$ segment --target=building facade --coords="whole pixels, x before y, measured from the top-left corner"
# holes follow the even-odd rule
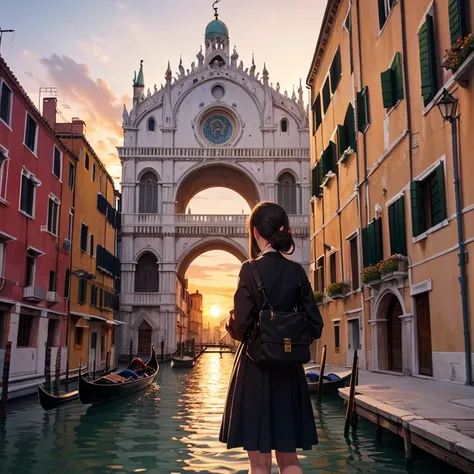
[[[279,201],[291,215],[291,223],[296,242],[295,259],[309,267],[309,178],[308,117],[303,102],[302,86],[290,96],[271,84],[268,69],[257,73],[255,62],[245,69],[236,49],[231,52],[228,28],[215,14],[205,31],[205,49],[196,54],[197,60],[186,70],[181,62],[175,77],[168,64],[165,85],[145,88],[143,63],[134,79],[132,111],[123,111],[124,146],[118,149],[122,165],[123,224],[122,229],[122,283],[121,320],[128,324],[129,330],[123,332],[122,348],[128,347],[131,340],[134,351],[142,344],[140,328],[144,325],[151,329],[151,338],[157,347],[163,340],[167,353],[174,351],[179,338],[177,325],[180,291],[188,266],[201,253],[216,249],[228,251],[243,262],[247,257],[246,215],[195,215],[186,213],[188,203],[197,193],[212,187],[227,187],[239,193],[252,207],[262,200]]]
[[[120,283],[120,262],[117,256],[117,230],[120,226],[120,214],[118,210],[118,201],[112,178],[86,138],[86,124],[81,120],[73,118],[72,123],[60,123],[56,121],[56,98],[46,98],[43,102],[43,115],[61,140],[78,160],[74,175],[71,169],[68,179],[75,182],[76,191],[73,205],[69,208],[72,258],[67,280],[68,284],[66,291],[70,301],[69,348],[69,368],[72,373],[76,372],[80,363],[91,373],[114,367],[116,359],[115,346],[115,330],[118,323],[114,313],[118,311]]]
[[[55,135],[54,131],[42,117],[4,61],[0,57],[0,351],[4,350],[8,340],[12,343],[9,390],[12,397],[22,394],[44,380],[46,355],[47,349],[51,348],[51,368],[55,366],[58,351],[61,358],[60,368],[63,375],[66,369],[67,320],[68,304],[65,284],[71,259],[69,223],[69,211],[73,202],[73,189],[68,180],[69,169],[75,170],[76,157]]]
[[[359,352],[361,366],[374,370],[384,370],[459,382],[469,381],[467,366],[473,355],[463,342],[463,315],[459,281],[458,241],[451,128],[449,122],[444,122],[437,105],[445,89],[459,100],[458,112],[461,120],[457,122],[462,214],[460,218],[465,230],[463,238],[468,253],[474,240],[474,192],[468,184],[471,167],[472,119],[474,112],[474,44],[468,36],[474,24],[474,2],[453,0],[423,0],[412,2],[405,0],[329,0],[307,83],[311,97],[311,275],[326,325],[321,343],[328,346],[328,363],[349,365],[356,348]],[[473,324],[471,299],[474,293],[473,264],[470,258],[467,262],[468,323]],[[464,55],[453,68],[445,61],[444,52],[453,46],[455,56]],[[466,51],[456,54],[456,40],[466,41]]]
[[[189,338],[197,344],[202,344],[203,320],[203,295],[197,291],[189,295],[190,307],[189,311],[190,315]]]

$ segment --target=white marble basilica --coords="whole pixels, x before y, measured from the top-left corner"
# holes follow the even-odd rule
[[[168,63],[165,85],[145,87],[143,61],[133,83],[133,108],[129,113],[124,105],[123,117],[124,145],[118,149],[123,168],[122,183],[122,236],[121,251],[122,273],[121,318],[128,326],[123,326],[120,344],[122,355],[128,354],[131,340],[133,353],[147,353],[151,341],[159,349],[163,340],[166,354],[175,350],[180,334],[180,325],[186,326],[187,283],[185,278],[186,270],[195,258],[204,252],[217,249],[228,251],[242,261],[248,258],[245,215],[198,215],[185,213],[189,202],[198,193],[211,187],[224,187],[236,191],[252,206],[263,200],[279,202],[291,216],[291,225],[297,244],[294,259],[309,267],[309,146],[308,115],[303,103],[302,85],[290,98],[286,91],[281,94],[279,83],[273,88],[266,67],[259,73],[253,60],[250,67],[245,67],[235,47],[231,53],[228,27],[219,18],[215,8],[215,19],[208,24],[205,33],[205,48],[198,51],[197,60],[186,70],[180,61],[178,71],[174,76]]]

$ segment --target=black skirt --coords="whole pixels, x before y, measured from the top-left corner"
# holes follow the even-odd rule
[[[318,444],[318,440],[313,410],[304,371],[302,366],[288,367],[254,363],[246,354],[246,346],[243,342],[237,351],[227,397],[219,438],[229,449],[240,447],[248,451],[259,451],[265,454],[274,450],[286,453],[294,453],[296,449],[311,450],[312,446]]]

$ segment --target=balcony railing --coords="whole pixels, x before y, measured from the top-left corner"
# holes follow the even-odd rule
[[[121,306],[159,306],[161,302],[161,295],[158,293],[123,293],[121,296]]]
[[[30,301],[41,302],[39,301],[44,301],[46,297],[46,292],[43,288],[35,286],[26,286],[24,289],[23,294],[23,298]]]
[[[309,148],[188,148],[154,147],[118,147],[118,151],[120,159],[136,158],[164,159],[169,158],[178,159],[182,158],[193,159],[211,158],[236,159],[261,159],[290,160],[288,159],[306,160],[310,160],[310,153]]]

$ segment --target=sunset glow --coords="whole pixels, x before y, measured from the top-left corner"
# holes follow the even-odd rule
[[[210,316],[212,316],[214,318],[218,318],[220,315],[221,313],[221,309],[216,305],[212,305],[210,309]]]

